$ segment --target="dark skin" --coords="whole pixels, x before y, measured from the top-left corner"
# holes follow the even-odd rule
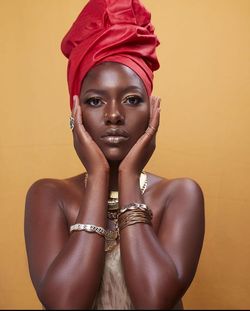
[[[74,147],[79,158],[88,173],[88,182],[85,189],[82,174],[64,180],[48,179],[39,180],[32,185],[27,193],[25,215],[25,238],[31,278],[39,298],[44,307],[48,309],[89,309],[92,305],[101,280],[105,260],[104,238],[98,234],[81,231],[69,233],[69,226],[75,223],[89,223],[106,228],[110,226],[107,220],[107,201],[110,190],[118,190],[120,207],[131,202],[146,203],[153,212],[152,226],[140,223],[125,227],[120,234],[120,248],[125,280],[132,302],[136,309],[161,309],[182,308],[181,299],[193,280],[197,267],[202,247],[204,235],[204,200],[201,188],[194,180],[187,178],[168,179],[148,173],[148,186],[143,196],[138,183],[140,174],[150,159],[155,149],[155,142],[160,116],[160,101],[158,97],[148,96],[143,83],[133,71],[124,65],[113,63],[103,63],[92,68],[84,80],[79,97],[75,96],[72,114],[76,120],[73,135]],[[102,136],[110,128],[121,129],[126,137],[122,142],[106,141]]]

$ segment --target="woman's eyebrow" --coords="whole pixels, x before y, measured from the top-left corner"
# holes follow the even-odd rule
[[[137,91],[142,92],[142,91],[141,87],[135,86],[136,85],[131,85],[127,87],[122,89],[124,92],[132,90],[136,90]]]
[[[105,94],[108,92],[106,90],[98,89],[88,89],[82,94],[85,95],[89,93],[94,93]]]

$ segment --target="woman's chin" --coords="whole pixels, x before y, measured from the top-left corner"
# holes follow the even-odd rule
[[[120,162],[124,159],[128,152],[129,151],[125,152],[121,152],[123,151],[119,148],[109,148],[109,149],[104,151],[104,154],[107,160],[107,161],[112,162]]]

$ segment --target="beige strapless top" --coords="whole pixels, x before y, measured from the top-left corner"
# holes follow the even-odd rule
[[[92,309],[98,310],[99,309],[113,309],[117,310],[121,309],[128,310],[135,309],[132,303],[126,286],[122,269],[121,259],[120,252],[120,243],[111,251],[106,253],[104,271],[100,287],[93,304]],[[183,310],[182,299],[171,309],[176,310]]]
[[[100,287],[92,307],[92,309],[130,309],[134,309],[130,298],[126,286],[122,269],[120,253],[120,246],[119,244],[111,251],[106,253],[104,271]]]
[[[111,251],[106,253],[104,271],[101,283],[97,294],[91,309],[95,310],[102,309],[112,310],[111,309],[117,310],[121,309],[128,310],[133,310],[134,307],[129,296],[125,282],[123,273],[122,269],[120,253],[120,246],[119,244]],[[183,310],[182,301],[179,301],[173,309],[176,310]],[[42,308],[44,311],[45,309],[43,306]]]

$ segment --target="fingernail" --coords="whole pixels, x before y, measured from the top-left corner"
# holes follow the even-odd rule
[[[77,96],[75,94],[73,97],[73,109],[75,109],[76,105]]]

